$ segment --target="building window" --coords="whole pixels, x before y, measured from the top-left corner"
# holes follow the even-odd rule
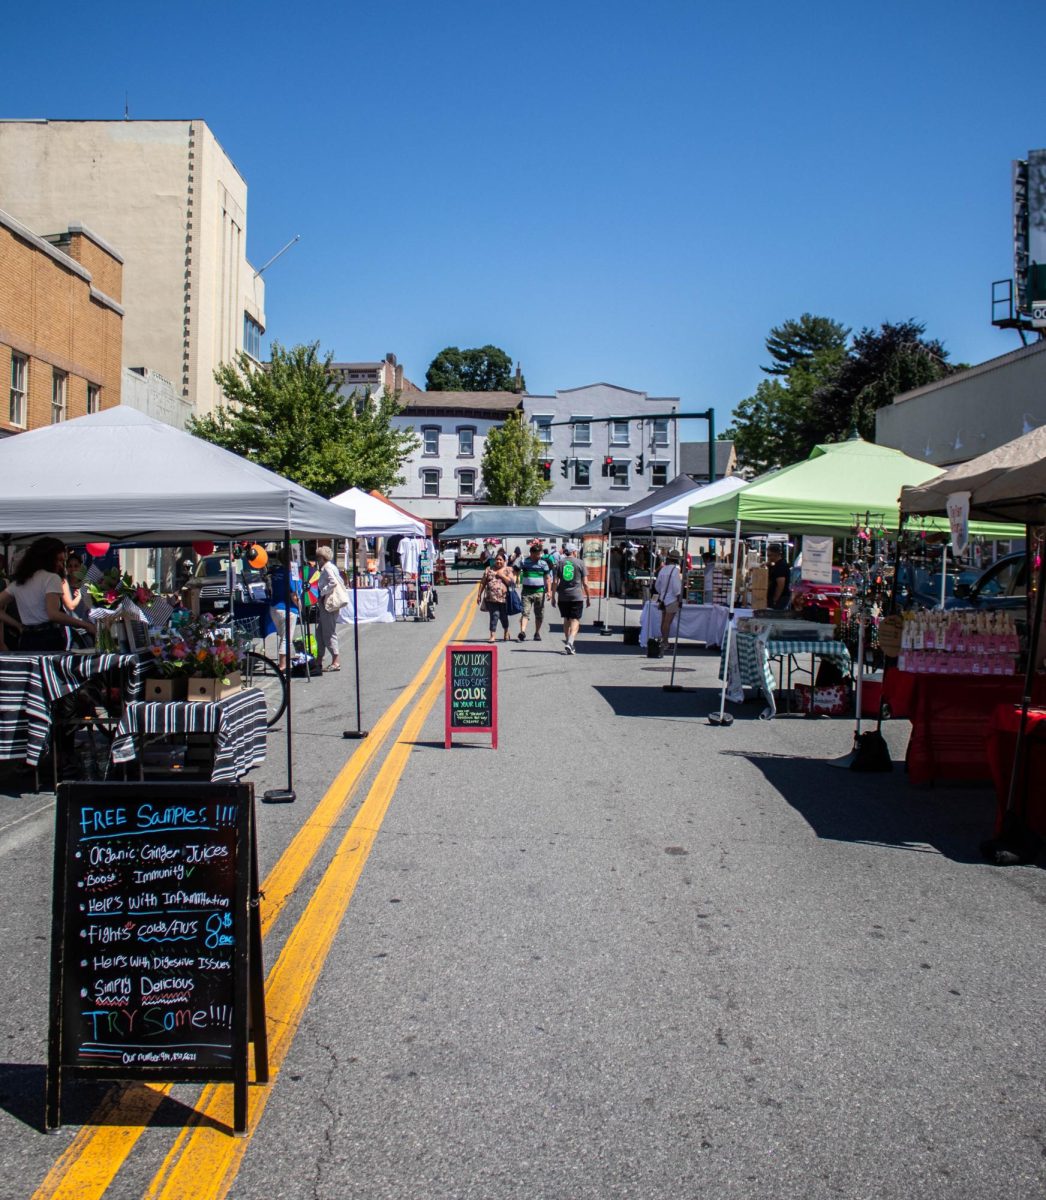
[[[475,488],[476,472],[473,470],[462,470],[458,473],[459,489],[459,496],[464,497],[475,497]]]
[[[26,382],[27,378],[27,358],[17,354],[12,354],[11,361],[11,375],[9,417],[11,423],[20,427],[26,427],[27,400]]]
[[[459,427],[457,431],[458,435],[458,455],[461,457],[474,457],[474,441],[475,429],[472,427]]]
[[[629,445],[629,422],[626,420],[615,420],[611,422],[610,435],[610,444],[614,446],[625,446]]]
[[[433,456],[438,455],[439,449],[439,439],[440,431],[439,427],[423,427],[421,431],[423,442],[423,454]]]
[[[244,352],[258,362],[262,362],[262,354],[261,341],[264,330],[251,316],[246,313],[244,315],[243,346]]]
[[[64,421],[66,413],[67,375],[54,369],[52,377],[52,404],[51,423],[55,424]]]
[[[591,426],[587,419],[576,417],[571,418],[575,423],[572,428],[573,432],[572,444],[576,446],[591,446]]]
[[[610,467],[610,471],[611,487],[618,488],[628,488],[630,485],[630,470],[631,464],[630,460],[615,460]]]
[[[591,460],[574,459],[574,474],[573,485],[579,487],[587,487],[591,486]]]
[[[657,447],[666,447],[670,444],[669,439],[669,418],[655,418],[653,421],[653,445]]]
[[[87,411],[88,415],[100,412],[100,399],[101,389],[97,385],[87,385]]]
[[[533,419],[533,424],[538,437],[542,445],[548,446],[552,445],[553,439],[553,435],[551,426],[552,418],[549,414],[549,416],[535,416]]]
[[[422,482],[423,488],[422,493],[424,497],[431,498],[439,496],[439,471],[436,469],[426,469],[422,471]]]
[[[651,487],[662,487],[666,485],[668,481],[668,463],[656,462],[651,464]]]

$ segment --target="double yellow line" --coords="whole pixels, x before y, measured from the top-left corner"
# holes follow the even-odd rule
[[[219,1130],[232,1124],[232,1086],[206,1084],[189,1125],[180,1133],[144,1196],[151,1200],[215,1200],[228,1194],[299,1024],[417,737],[442,690],[442,660],[446,645],[464,636],[475,614],[473,591],[469,589],[452,625],[408,685],[347,762],[262,885],[261,917],[263,933],[269,930],[353,796],[367,768],[401,716],[424,686],[424,691],[379,770],[366,797],[266,980],[266,1003],[269,1031],[270,1086],[250,1088],[247,1137],[239,1139]],[[33,1200],[96,1200],[109,1187],[172,1086],[168,1085],[115,1089],[59,1158],[33,1196]]]

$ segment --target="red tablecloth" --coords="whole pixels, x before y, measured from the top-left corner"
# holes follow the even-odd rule
[[[1046,838],[1046,708],[1030,709],[1027,717],[1025,753],[1016,792],[1016,813],[1023,817],[1023,823],[1037,835]],[[997,798],[996,821],[996,835],[1001,833],[1020,722],[1020,705],[1005,704],[997,706],[990,720],[987,744],[988,758]]]
[[[913,724],[906,759],[909,776],[913,783],[924,784],[937,780],[990,781],[992,777],[988,759],[988,743],[992,714],[999,705],[1011,705],[1021,700],[1022,677],[986,677],[917,674],[892,670],[886,673],[884,696],[894,716],[907,716]],[[1032,696],[1036,703],[1046,702],[1046,677],[1038,675]]]

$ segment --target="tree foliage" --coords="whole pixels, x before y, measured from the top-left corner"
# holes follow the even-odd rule
[[[516,384],[512,369],[512,358],[505,352],[492,344],[479,348],[462,350],[454,346],[445,348],[434,359],[426,372],[426,388],[430,391],[513,391]],[[525,391],[525,380],[520,388]]]
[[[492,428],[487,434],[481,468],[487,503],[497,505],[536,506],[553,485],[545,480],[541,463],[545,454],[544,446],[521,412],[513,412],[501,427]]]
[[[378,401],[356,395],[345,398],[330,370],[331,354],[321,359],[317,344],[296,346],[288,350],[273,342],[269,367],[260,370],[247,355],[240,354],[234,363],[222,363],[213,375],[228,403],[206,416],[190,419],[189,431],[328,498],[352,487],[386,492],[404,479],[399,473],[402,463],[419,444],[412,431],[394,428],[391,420],[400,410],[395,396],[386,391]]]
[[[954,369],[947,361],[947,352],[939,341],[924,338],[925,326],[911,319],[897,324],[885,322],[876,330],[865,328],[846,345],[850,330],[829,319],[805,314],[772,329],[766,343],[773,364],[762,368],[771,378],[760,382],[754,395],[744,400],[735,408],[733,425],[726,433],[735,441],[739,462],[757,472],[803,460],[817,443],[842,440],[855,431],[868,440],[875,439],[875,412],[901,393],[947,375]]]

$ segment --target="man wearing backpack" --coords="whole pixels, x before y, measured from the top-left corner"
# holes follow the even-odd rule
[[[584,608],[591,603],[584,564],[576,555],[576,547],[569,544],[563,547],[564,557],[557,563],[554,573],[555,599],[563,619],[565,650],[569,656],[575,653],[574,641],[579,630]]]

